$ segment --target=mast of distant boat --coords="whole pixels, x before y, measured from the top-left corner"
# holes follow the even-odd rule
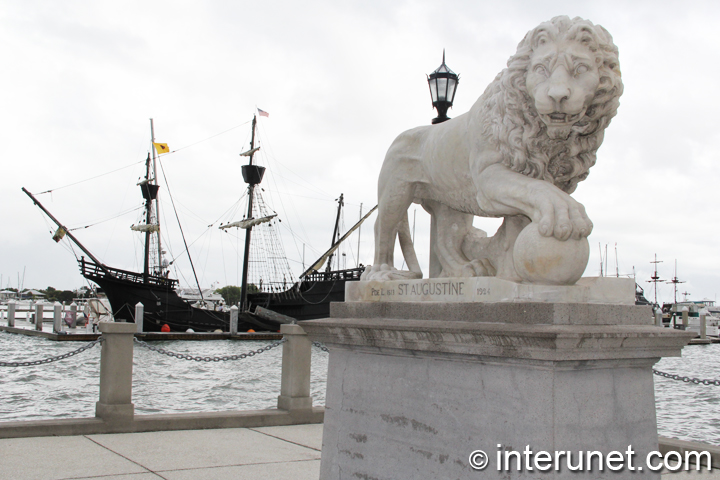
[[[261,182],[265,169],[264,167],[253,165],[253,160],[254,154],[257,150],[255,147],[255,134],[257,119],[257,115],[254,115],[252,125],[252,132],[251,137],[250,150],[239,155],[249,156],[249,164],[242,166],[243,177],[248,186],[248,207],[246,219],[251,220],[253,212],[253,199],[255,186]],[[241,303],[241,311],[245,311],[248,309],[247,296],[248,295],[247,288],[249,260],[252,228],[251,224],[246,229],[244,254],[242,274],[241,291],[242,298]]]
[[[339,222],[341,214],[342,209],[344,205],[344,196],[342,192],[338,200],[338,207],[331,245],[331,247],[336,243],[339,236]],[[329,272],[332,270],[332,260],[335,253],[331,253],[328,258],[328,261],[326,271]]]
[[[654,305],[658,307],[657,296],[657,282],[664,282],[658,275],[657,268],[657,264],[663,262],[657,260],[657,254],[655,254],[655,261],[649,262],[655,264],[654,270],[654,274],[648,282],[654,284]]]
[[[154,203],[155,221],[158,227],[156,234],[157,234],[157,251],[158,267],[162,273],[162,266],[163,268],[160,228],[160,224],[159,203],[156,195],[154,199]],[[153,118],[150,119],[151,131],[151,149],[152,155],[153,177],[153,181],[157,192],[157,170],[156,165],[157,161],[155,143]],[[149,234],[146,238],[146,243],[150,238]]]
[[[677,276],[677,260],[675,260],[675,276],[667,283],[672,283],[674,286],[674,303],[677,303],[677,288],[678,284],[683,283],[687,283],[684,281],[680,281]]]

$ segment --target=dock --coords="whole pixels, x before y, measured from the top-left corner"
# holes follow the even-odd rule
[[[234,334],[227,332],[170,332],[166,333],[160,332],[145,332],[134,335],[140,340],[151,341],[190,340],[194,341],[215,340],[243,340],[248,341],[279,340],[283,338],[282,334],[273,332],[245,332]],[[50,329],[45,328],[41,331],[35,330],[34,326],[28,322],[27,326],[21,325],[11,327],[0,325],[0,331],[24,335],[41,337],[54,341],[67,341],[88,342],[99,339],[100,333],[89,333],[82,327],[66,330],[61,333],[55,333]]]

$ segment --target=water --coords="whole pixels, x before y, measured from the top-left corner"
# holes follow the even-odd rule
[[[716,413],[720,404],[720,387],[700,385],[655,376],[656,407],[659,435],[685,440],[706,442],[715,445],[720,445],[720,419]],[[661,359],[655,366],[656,369],[664,372],[703,379],[720,379],[720,369],[717,362],[720,357],[720,344],[686,346],[683,350],[682,357],[670,357]]]
[[[157,353],[136,345],[134,351],[133,382],[133,401],[136,414],[230,411],[276,408],[280,387],[282,352],[281,346],[246,359],[222,362],[201,362],[182,360]],[[0,421],[94,417],[99,391],[99,369],[100,349],[99,345],[68,359],[44,365],[25,367],[0,367]],[[36,360],[65,353],[76,349],[84,344],[76,342],[57,342],[35,337],[0,332],[0,361]],[[228,341],[183,341],[149,342],[153,346],[176,352],[205,356],[221,356],[245,353],[269,345],[272,341]],[[325,405],[325,383],[328,354],[313,346],[312,357],[311,390],[314,406]]]
[[[176,359],[136,346],[134,356],[133,402],[137,414],[230,411],[275,408],[280,389],[282,347],[243,360],[222,362],[197,362]],[[99,366],[100,348],[97,346],[72,358],[46,365],[14,368],[0,367],[0,421],[93,417],[99,390]],[[720,420],[716,414],[720,399],[720,387],[691,384],[654,376],[658,427],[658,433],[663,436],[720,445]],[[670,373],[709,379],[720,378],[716,360],[720,355],[720,344],[684,347],[682,357],[662,359],[655,368]],[[82,344],[49,341],[45,339],[0,332],[0,361],[34,360],[67,352],[77,348]],[[268,341],[169,341],[150,344],[177,352],[205,356],[220,356],[244,353],[272,343]],[[315,406],[324,406],[328,354],[312,347],[311,395]]]

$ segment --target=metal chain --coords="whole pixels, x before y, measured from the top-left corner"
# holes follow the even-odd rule
[[[329,354],[329,350],[326,346],[319,342],[315,341],[313,341],[312,344],[314,346],[325,352],[328,352]]]
[[[720,386],[720,380],[714,380],[694,378],[695,377],[681,376],[676,374],[672,374],[660,371],[653,369],[653,374],[674,380],[682,381],[686,383],[709,385]]]
[[[154,347],[134,337],[134,341],[143,347],[155,352],[180,359],[187,360],[192,360],[200,362],[215,362],[244,359],[259,354],[272,349],[282,344],[288,340],[284,339],[261,348],[257,350],[237,355],[231,355],[219,357],[217,356],[209,357],[211,356],[195,356],[188,354],[183,354],[170,351],[158,347]]]
[[[97,344],[103,341],[102,336],[96,340],[92,341],[76,350],[54,357],[49,357],[41,360],[18,362],[4,362],[0,361],[0,367],[11,367],[32,366],[50,363],[66,359],[83,352],[93,347]]]

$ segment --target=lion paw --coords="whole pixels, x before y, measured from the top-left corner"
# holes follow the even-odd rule
[[[397,269],[386,264],[374,265],[367,266],[360,279],[362,281],[380,281],[403,280],[418,279],[422,278],[422,274],[417,272],[397,270]]]

